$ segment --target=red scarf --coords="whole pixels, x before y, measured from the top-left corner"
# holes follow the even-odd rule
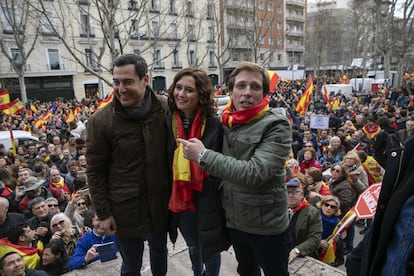
[[[59,181],[60,182],[55,183],[51,181],[50,182],[49,188],[54,197],[59,201],[57,202],[61,202],[65,200],[64,193],[69,194],[70,194],[70,192],[68,188],[64,182],[64,179],[61,177]]]
[[[269,104],[270,100],[268,96],[265,96],[259,104],[251,108],[237,111],[233,111],[234,109],[233,101],[231,99],[223,110],[223,115],[222,113],[221,120],[222,124],[231,129],[235,125],[242,124],[246,124],[250,122],[263,116],[267,112],[269,108]]]
[[[303,200],[298,206],[293,209],[293,212],[294,214],[298,212],[302,209],[310,205],[308,201],[305,199],[303,199]]]
[[[201,170],[197,162],[186,160],[183,155],[183,147],[181,143],[176,146],[174,154],[173,162],[172,166],[173,176],[172,193],[169,202],[169,209],[174,212],[178,213],[188,211],[196,211],[193,199],[193,191],[201,192],[202,190],[203,179],[209,175],[205,171]],[[197,108],[197,112],[191,127],[189,137],[186,136],[181,117],[178,111],[172,115],[172,129],[178,131],[174,133],[175,138],[184,138],[182,139],[196,138],[201,139],[204,132],[206,120],[201,121],[201,108]]]
[[[381,131],[381,127],[380,129],[379,125],[375,124],[371,130],[368,125],[364,125],[362,129],[363,131],[366,135],[369,140],[371,140]]]

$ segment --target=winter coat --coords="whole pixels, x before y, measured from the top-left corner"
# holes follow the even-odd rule
[[[206,262],[212,257],[224,250],[228,249],[230,245],[229,239],[225,223],[224,211],[221,205],[219,186],[222,180],[210,175],[203,180],[203,187],[202,192],[193,192],[194,203],[196,207],[197,221],[197,225],[193,225],[197,230],[202,252],[203,261]],[[217,117],[212,120],[208,120],[205,129],[203,136],[201,140],[206,148],[216,151],[221,152],[223,140],[223,134],[222,127]],[[176,145],[171,124],[171,116],[167,118],[168,138],[168,157],[171,168],[172,162],[174,152]],[[172,227],[177,227],[177,220],[175,223]]]
[[[141,120],[130,117],[115,96],[113,101],[90,117],[87,130],[87,159],[88,165],[87,174],[92,202],[100,219],[105,219],[113,215],[117,226],[117,235],[121,237],[132,238],[144,237],[151,233],[160,233],[167,230],[168,222],[168,202],[170,195],[169,170],[167,158],[166,141],[167,136],[165,124],[165,120],[167,113],[167,106],[166,99],[161,96],[156,96],[148,86],[146,93],[146,104],[151,103],[150,109]]]
[[[288,229],[287,192],[285,181],[286,174],[284,166],[290,152],[290,147],[292,140],[292,134],[289,122],[286,117],[271,109],[261,117],[245,124],[240,124],[229,128],[224,126],[223,154],[207,150],[200,160],[200,166],[210,174],[222,179],[222,203],[225,211],[227,227],[236,229],[244,232],[261,235],[279,235]]]

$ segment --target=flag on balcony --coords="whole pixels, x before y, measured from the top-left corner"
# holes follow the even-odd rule
[[[4,113],[10,115],[14,115],[18,114],[26,109],[24,108],[23,104],[20,101],[19,99],[16,99],[10,103],[9,104],[8,108],[3,110]]]
[[[296,107],[296,112],[301,113],[302,113],[306,112],[308,105],[312,96],[314,87],[313,84],[312,76],[310,75],[309,75],[306,88],[305,91],[301,97]]]
[[[280,80],[280,76],[274,71],[269,70],[267,71],[269,76],[270,81],[269,90],[270,93],[275,93],[276,91],[277,85],[279,84]]]
[[[75,117],[73,112],[71,108],[70,108],[68,113],[64,120],[66,123],[69,123],[75,120]]]
[[[99,102],[98,101],[97,108],[100,109],[104,107],[113,100],[114,95],[114,91],[112,91],[106,98]]]
[[[4,89],[0,88],[0,110],[3,110],[8,108],[10,103],[10,99],[9,92],[7,89]]]

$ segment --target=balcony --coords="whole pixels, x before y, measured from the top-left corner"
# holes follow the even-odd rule
[[[240,11],[254,14],[254,4],[251,4],[250,2],[246,5],[239,2],[241,1],[234,0],[232,1],[226,1],[225,6],[225,8],[228,10],[232,10],[236,12],[240,12]]]
[[[303,0],[286,0],[286,5],[296,6],[301,7],[305,7],[305,1]]]
[[[78,4],[81,5],[88,5],[89,7],[90,3],[89,0],[78,0]]]
[[[304,15],[300,14],[291,13],[287,13],[286,16],[286,21],[292,21],[304,23],[305,21],[305,19]]]
[[[64,71],[65,69],[65,65],[62,63],[59,63],[55,64],[47,64],[47,70],[50,71],[58,71],[56,70]]]
[[[291,51],[304,52],[305,47],[303,45],[297,44],[287,43],[286,45],[286,49],[287,51]]]
[[[237,23],[230,23],[228,24],[227,25],[227,29],[232,30],[243,31],[241,32],[250,31],[254,31],[254,26],[249,24]]]
[[[302,37],[304,36],[304,32],[299,30],[293,30],[295,31],[290,31],[286,33],[286,36],[289,37]]]
[[[208,68],[209,68],[213,69],[218,67],[216,63],[214,62],[210,62]]]
[[[180,61],[175,62],[173,61],[171,65],[171,68],[174,69],[182,69],[182,62]]]
[[[165,65],[164,62],[155,62],[153,66],[154,70],[158,70],[165,69]]]

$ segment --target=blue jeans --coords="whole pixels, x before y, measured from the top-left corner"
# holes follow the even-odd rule
[[[142,259],[144,248],[144,242],[147,238],[127,238],[117,237],[117,244],[123,260],[121,268],[121,276],[139,276],[141,275],[140,271],[142,266]],[[151,234],[148,239],[150,252],[150,261],[152,273],[155,276],[165,276],[167,271],[167,249],[166,245],[167,241],[167,236],[166,232],[161,234]]]
[[[288,230],[278,235],[258,235],[252,234],[229,228],[230,238],[233,245],[238,263],[237,272],[242,276],[261,276],[260,267],[266,276],[279,276],[288,275],[288,258],[291,245],[291,241]]]
[[[195,212],[186,212],[178,214],[179,221],[178,224],[180,231],[183,236],[185,240],[189,250],[189,254],[192,265],[192,269],[195,275],[200,275],[204,272],[203,265],[202,254],[199,241],[197,227],[197,216]],[[220,271],[221,259],[220,254],[217,255],[209,260],[205,265],[206,269],[206,276],[218,276]]]

